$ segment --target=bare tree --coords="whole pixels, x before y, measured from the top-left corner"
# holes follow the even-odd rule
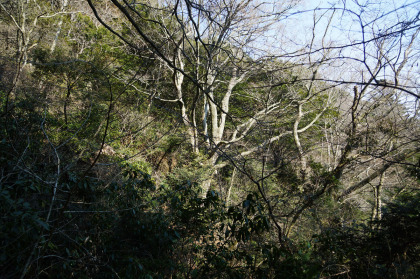
[[[245,117],[240,118],[230,112],[231,105],[240,94],[234,93],[240,84],[249,83],[252,77],[258,75],[262,76],[264,72],[274,73],[284,67],[284,63],[273,63],[274,56],[266,50],[255,48],[259,41],[270,32],[281,16],[292,7],[289,3],[275,9],[268,4],[255,1],[232,1],[224,2],[214,1],[206,2],[180,1],[153,6],[142,4],[131,4],[125,1],[111,1],[123,13],[141,38],[147,43],[150,49],[172,73],[174,90],[172,95],[154,94],[153,98],[166,102],[178,103],[181,118],[186,128],[192,151],[196,153],[201,149],[207,153],[208,159],[207,165],[214,167],[213,172],[227,165],[228,161],[220,159],[245,141],[250,134],[255,132],[256,127],[271,115],[284,111],[284,100],[275,93],[268,84],[264,85],[253,82],[253,88],[246,89],[242,97],[251,99],[255,104]],[[312,72],[314,79],[308,83],[306,96],[295,96],[288,101],[295,102],[298,111],[295,126],[278,134],[273,134],[256,145],[244,148],[237,154],[228,154],[237,158],[246,156],[285,136],[294,134],[297,146],[300,146],[298,134],[308,130],[322,115],[323,110],[316,114],[307,125],[301,127],[299,123],[305,113],[301,108],[319,93],[313,84],[316,74],[316,68]],[[140,22],[151,24],[161,33],[160,39],[155,39],[141,27]],[[154,10],[152,18],[141,17],[141,9]],[[203,182],[204,195],[210,187],[211,179]],[[119,35],[127,44],[134,46],[132,38]],[[94,5],[90,3],[99,20],[102,20]],[[227,129],[228,122],[233,128]],[[302,155],[302,168],[305,160]],[[115,30],[103,22],[111,30]]]
[[[336,196],[339,201],[347,199],[371,183],[383,185],[385,171],[403,165],[416,164],[411,159],[413,155],[418,153],[419,132],[417,115],[419,96],[415,85],[417,78],[413,70],[419,53],[416,44],[419,31],[419,11],[413,12],[414,4],[403,6],[384,12],[378,9],[381,4],[367,1],[366,5],[355,3],[326,9],[317,8],[313,11],[334,14],[339,10],[342,22],[337,25],[341,28],[343,24],[349,25],[347,31],[348,37],[343,37],[329,45],[323,44],[324,38],[320,40],[317,47],[310,45],[309,50],[292,56],[295,60],[303,55],[312,56],[328,50],[332,53],[327,58],[328,63],[321,64],[319,80],[332,84],[340,84],[343,91],[335,101],[340,115],[324,129],[326,145],[321,153],[324,159],[320,162],[327,165],[327,171],[320,180],[312,178],[312,184],[305,201],[298,200],[294,209],[290,213],[283,215],[291,219],[286,230],[290,232],[292,227],[306,209],[314,207],[320,199],[333,191],[339,191]],[[375,191],[376,207],[380,204],[378,190]],[[340,70],[334,79],[335,73],[331,72],[327,74],[332,67]],[[358,202],[366,202],[366,197],[358,196]],[[350,92],[349,85],[353,85],[352,96],[345,92]],[[393,179],[389,175],[385,178]],[[311,152],[313,156],[317,152]]]
[[[159,102],[178,104],[180,118],[185,128],[189,144],[193,153],[205,153],[206,165],[210,167],[210,177],[201,183],[205,195],[210,188],[213,176],[223,167],[232,166],[256,186],[269,209],[269,214],[281,233],[287,234],[306,210],[316,205],[319,200],[333,191],[338,191],[337,199],[341,200],[379,177],[392,166],[401,164],[418,151],[415,147],[419,135],[410,136],[417,122],[419,93],[414,68],[418,54],[419,13],[413,13],[414,4],[404,5],[381,13],[380,3],[372,2],[362,4],[346,2],[324,8],[320,6],[307,10],[298,10],[291,2],[280,7],[257,1],[184,1],[144,3],[110,0],[125,17],[132,31],[128,34],[118,33],[111,22],[104,20],[100,9],[88,0],[97,19],[131,48],[139,50],[146,47],[171,75],[171,88],[160,92],[148,91],[136,87],[140,92]],[[264,181],[279,171],[273,149],[275,145],[292,138],[293,156],[286,160],[293,165],[300,185],[298,190],[282,190],[274,194],[267,189]],[[305,18],[310,13],[309,35],[287,38],[287,32],[279,34],[293,17]],[[381,119],[390,119],[400,130],[381,134]],[[243,113],[236,113],[231,110],[245,100],[249,101]],[[367,166],[374,170],[365,177],[357,175],[353,168],[364,170]],[[317,164],[326,165],[326,170],[322,175],[314,168]],[[319,137],[310,138],[314,131],[320,131]],[[281,203],[288,205],[282,209],[274,205]],[[344,189],[337,189],[339,182],[343,183]],[[284,220],[282,231],[278,220]],[[380,141],[371,141],[375,137],[382,137]],[[328,116],[331,110],[339,115]],[[140,49],[135,40],[143,42]]]

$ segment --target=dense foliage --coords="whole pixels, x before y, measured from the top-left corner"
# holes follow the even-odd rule
[[[371,23],[373,38],[362,41],[366,57],[362,64],[371,72],[360,70],[363,79],[339,83],[328,77],[325,68],[332,67],[335,60],[344,68],[346,59],[326,48],[315,49],[315,33],[309,51],[271,54],[254,45],[277,22],[295,14],[293,0],[263,18],[257,1],[167,1],[139,1],[12,1],[0,0],[0,100],[0,278],[418,278],[420,274],[419,109],[415,80],[404,67],[416,60],[419,16],[390,27],[379,35],[375,31],[382,17]],[[377,80],[386,66],[394,68],[395,83]],[[392,58],[385,55],[386,51],[401,54]]]

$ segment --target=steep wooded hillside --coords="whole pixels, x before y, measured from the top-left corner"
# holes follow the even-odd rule
[[[0,278],[419,278],[420,200],[419,44],[420,22],[418,1],[402,4],[390,1],[341,1],[312,7],[310,1],[196,0],[175,1],[77,0],[0,0]]]

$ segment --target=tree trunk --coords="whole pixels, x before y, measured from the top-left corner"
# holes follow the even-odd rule
[[[56,33],[53,41],[51,45],[50,52],[51,53],[53,53],[56,47],[58,40],[59,36],[61,32],[63,21],[63,17],[61,14],[60,19],[60,20],[58,24]],[[63,0],[63,4],[61,10],[61,12],[64,12],[68,4],[68,0]]]
[[[226,205],[229,206],[230,202],[231,191],[233,186],[236,172],[236,168],[234,168],[232,174],[230,183],[226,198]]]
[[[213,177],[216,173],[217,175],[217,169],[215,168],[214,167],[219,156],[217,153],[214,153],[211,157],[206,163],[206,166],[211,168],[210,171],[209,175],[205,178],[202,184],[202,190],[201,197],[204,198],[207,196],[207,192],[210,190],[212,181],[213,181]]]

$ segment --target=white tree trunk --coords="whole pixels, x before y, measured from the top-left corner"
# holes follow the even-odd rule
[[[63,21],[63,16],[60,16],[60,20],[58,24],[56,33],[53,41],[51,45],[50,52],[51,53],[53,53],[56,47],[58,40],[59,36],[61,32]],[[64,12],[68,4],[68,0],[63,0],[62,9],[61,7],[61,12]]]

